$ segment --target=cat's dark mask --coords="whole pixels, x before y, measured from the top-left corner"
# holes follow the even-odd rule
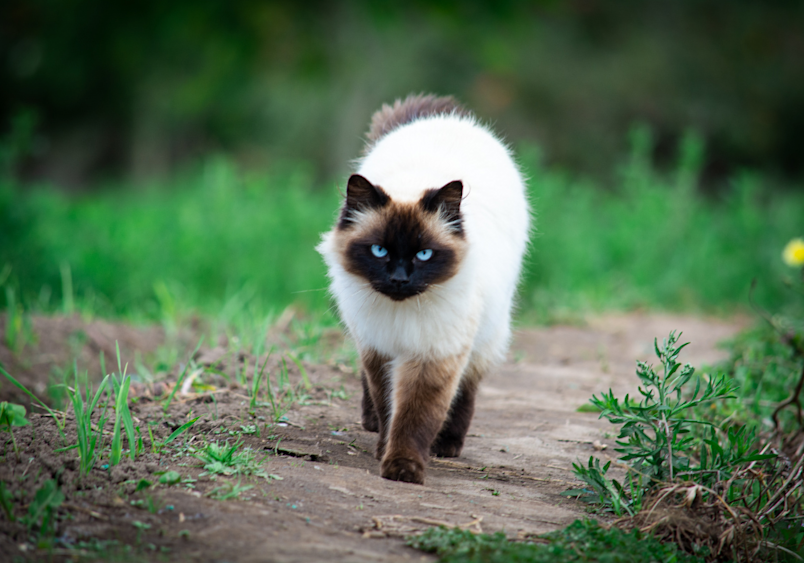
[[[431,286],[447,280],[456,273],[465,248],[465,238],[460,207],[463,189],[462,181],[453,181],[440,188],[427,190],[418,202],[396,202],[380,187],[374,185],[362,176],[354,175],[349,178],[346,196],[337,229],[346,269],[350,272],[366,279],[375,290],[398,302],[420,294]]]

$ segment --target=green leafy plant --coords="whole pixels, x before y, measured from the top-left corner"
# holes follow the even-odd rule
[[[708,553],[711,560],[727,557],[737,561],[753,561],[760,557],[787,557],[804,547],[804,532],[800,526],[804,480],[804,443],[773,444],[759,437],[755,426],[729,424],[723,419],[705,420],[698,413],[709,411],[702,406],[734,397],[733,384],[723,372],[693,380],[694,368],[676,361],[683,345],[678,345],[678,338],[673,331],[660,347],[656,341],[655,348],[663,369],[659,373],[646,363],[638,362],[637,374],[641,381],[639,403],[627,397],[621,402],[610,392],[590,401],[609,421],[621,425],[616,450],[621,454],[618,463],[626,472],[624,484],[607,476],[612,462],[602,465],[593,457],[586,465],[574,464],[576,475],[587,484],[585,488],[564,493],[582,498],[618,515],[626,514],[631,524],[649,530],[662,539],[685,538],[683,547],[687,552]],[[705,532],[703,527],[686,523],[705,519],[713,532]]]
[[[267,478],[271,477],[259,466],[262,460],[257,460],[255,452],[249,446],[238,452],[241,445],[240,440],[232,444],[215,442],[209,442],[202,451],[193,455],[203,463],[203,468],[207,473],[215,475],[252,475]]]
[[[774,456],[753,451],[753,435],[743,429],[731,429],[722,438],[712,423],[690,417],[691,412],[702,405],[733,397],[733,384],[723,375],[709,377],[702,387],[702,378],[694,378],[695,369],[688,364],[682,365],[678,360],[680,352],[687,344],[678,345],[679,335],[672,331],[661,346],[654,340],[655,352],[661,364],[661,371],[644,362],[638,361],[636,372],[641,384],[639,388],[641,399],[637,402],[627,395],[622,402],[610,391],[589,401],[600,413],[600,417],[621,425],[616,450],[628,470],[625,484],[606,478],[611,462],[601,467],[599,461],[592,458],[587,465],[574,464],[575,473],[592,488],[581,497],[600,503],[618,515],[625,513],[632,515],[640,510],[645,493],[679,477],[703,477],[729,472],[738,465]],[[691,391],[687,389],[688,384],[695,384]]]
[[[181,480],[181,476],[178,472],[174,471],[168,471],[163,473],[160,477],[158,483],[170,486],[171,485],[178,484]]]
[[[26,413],[24,406],[5,402],[0,402],[0,430],[6,429],[11,434],[14,450],[19,461],[19,449],[13,431],[13,427],[18,427],[30,424],[25,417]]]

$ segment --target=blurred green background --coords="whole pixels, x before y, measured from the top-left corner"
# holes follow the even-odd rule
[[[28,311],[69,311],[152,320],[247,309],[255,316],[276,313],[291,304],[318,314],[329,310],[324,269],[313,248],[321,231],[328,230],[339,202],[337,190],[361,149],[368,118],[380,104],[416,91],[455,95],[514,145],[529,179],[537,227],[525,269],[520,304],[522,322],[558,322],[595,310],[645,308],[730,314],[747,308],[748,285],[757,277],[757,300],[773,309],[793,304],[779,256],[786,241],[804,232],[804,161],[800,136],[804,126],[804,2],[653,1],[275,2],[247,0],[110,3],[97,0],[8,0],[0,6],[0,220],[0,301]]]

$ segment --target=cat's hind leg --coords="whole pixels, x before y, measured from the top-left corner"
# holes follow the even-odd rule
[[[431,447],[431,454],[440,457],[456,457],[460,456],[469,427],[473,418],[475,402],[479,379],[465,377],[460,384],[459,389],[452,403],[448,418],[443,425]]]
[[[372,432],[379,432],[379,422],[376,408],[375,408],[368,382],[365,370],[361,370],[361,380],[363,392],[362,403],[362,425],[365,430]]]
[[[387,375],[390,359],[371,349],[361,350],[361,361],[363,369],[361,376],[364,391],[363,400],[363,412],[362,423],[366,430],[379,432],[376,448],[376,457],[379,461],[384,456],[387,439],[390,414],[389,403],[389,388]],[[377,429],[372,429],[375,423]]]

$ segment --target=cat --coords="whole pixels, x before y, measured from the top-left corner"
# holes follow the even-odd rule
[[[359,351],[361,364],[363,428],[379,433],[376,450],[382,478],[423,484],[429,456],[459,457],[473,415],[478,382],[503,360],[509,343],[511,310],[529,234],[529,210],[524,181],[508,147],[451,97],[416,95],[383,107],[373,115],[366,149],[356,172],[347,181],[345,197],[333,230],[323,234],[317,249],[327,265],[332,292],[343,320]]]

